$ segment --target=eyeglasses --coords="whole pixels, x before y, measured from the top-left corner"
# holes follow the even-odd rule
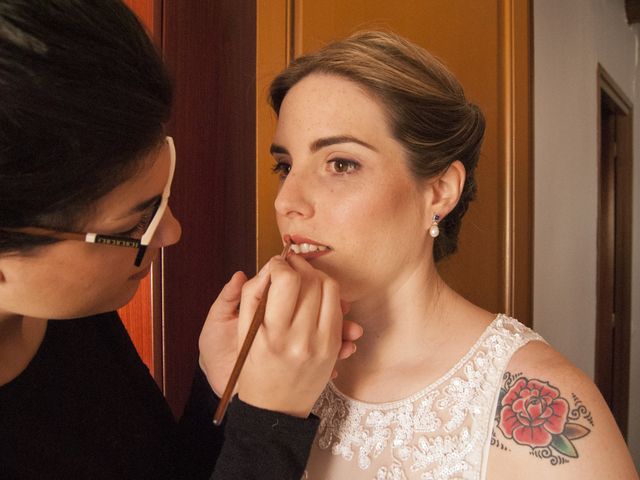
[[[170,168],[166,186],[165,186],[160,199],[157,203],[143,234],[140,239],[126,236],[106,235],[89,232],[64,232],[56,230],[37,227],[9,228],[2,228],[2,230],[26,234],[29,235],[64,240],[73,240],[106,245],[134,248],[139,249],[133,265],[140,266],[146,250],[152,239],[163,217],[167,207],[175,168],[176,155],[174,143],[172,137],[166,136],[166,142],[168,143],[170,152]]]

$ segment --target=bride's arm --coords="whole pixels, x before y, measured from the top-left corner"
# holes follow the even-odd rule
[[[487,478],[494,479],[629,479],[639,478],[624,440],[606,403],[592,380],[547,344],[535,341],[530,343],[518,351],[510,361],[504,378],[495,418],[492,443],[489,454]]]

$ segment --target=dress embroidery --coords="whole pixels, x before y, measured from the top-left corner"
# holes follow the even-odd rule
[[[464,357],[440,379],[404,400],[386,403],[374,404],[357,401],[345,396],[330,382],[312,410],[321,420],[304,477],[310,480],[323,479],[365,478],[373,480],[411,480],[480,479],[490,443],[492,423],[503,373],[513,353],[531,340],[544,340],[537,334],[517,321],[504,315],[498,315]]]

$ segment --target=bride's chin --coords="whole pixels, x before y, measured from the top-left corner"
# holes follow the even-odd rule
[[[338,267],[328,262],[320,261],[323,259],[318,259],[310,262],[313,267],[325,273],[339,284],[341,297],[344,301],[353,302],[360,300],[367,295],[367,283],[360,271]]]

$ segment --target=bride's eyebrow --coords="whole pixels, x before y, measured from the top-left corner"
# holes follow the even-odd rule
[[[280,145],[276,144],[272,144],[270,148],[270,152],[272,155],[275,154],[282,154],[289,155],[289,154],[288,150],[284,147]]]
[[[332,145],[346,143],[356,143],[378,153],[378,149],[371,145],[355,137],[348,135],[341,135],[339,136],[335,136],[320,138],[311,143],[310,150],[313,154],[322,148]],[[288,150],[283,146],[276,144],[272,144],[270,148],[270,154],[284,154],[289,155]]]
[[[338,136],[334,136],[321,138],[313,142],[310,146],[311,152],[315,152],[325,147],[332,145],[346,143],[355,143],[359,145],[363,146],[375,152],[379,152],[376,148],[368,143],[350,135],[342,135]]]

